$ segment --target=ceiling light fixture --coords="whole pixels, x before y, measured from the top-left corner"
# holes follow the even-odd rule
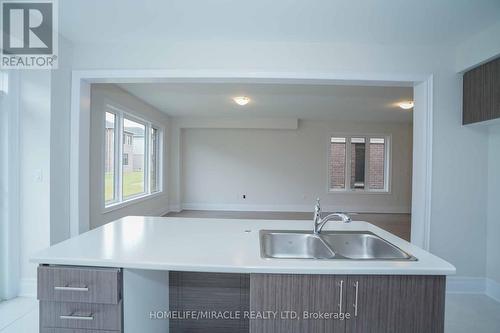
[[[236,96],[238,97],[234,97],[233,100],[235,103],[241,106],[243,106],[249,103],[250,102],[250,98],[246,96]]]
[[[404,101],[406,102],[401,102],[397,105],[401,108],[406,110],[411,109],[414,107],[414,102],[412,101]]]

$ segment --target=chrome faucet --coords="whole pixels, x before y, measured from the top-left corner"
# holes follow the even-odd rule
[[[343,213],[338,213],[340,212],[330,214],[324,217],[321,217],[321,209],[320,200],[318,197],[314,212],[313,229],[314,234],[319,234],[326,223],[336,217],[341,219],[342,223],[347,223],[351,222],[351,219],[347,214]]]

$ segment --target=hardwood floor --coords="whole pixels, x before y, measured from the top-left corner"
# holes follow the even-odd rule
[[[279,220],[312,220],[312,213],[308,212],[265,212],[243,211],[224,211],[184,210],[177,213],[173,212],[166,214],[167,217],[188,217],[199,218],[240,219],[256,219]],[[406,240],[410,241],[411,227],[411,214],[370,214],[360,213],[351,216],[353,220],[357,220],[369,222]]]

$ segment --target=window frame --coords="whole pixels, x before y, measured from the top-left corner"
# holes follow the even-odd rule
[[[105,153],[106,155],[105,143],[106,137],[103,138],[102,151],[102,159],[100,176],[102,180],[101,189],[101,204],[102,212],[105,213],[122,208],[126,206],[156,197],[162,195],[164,191],[163,183],[163,169],[164,153],[163,144],[165,128],[160,124],[136,115],[132,110],[108,101],[105,105],[104,112],[102,112],[102,133],[105,132],[106,113],[111,113],[115,115],[114,165],[114,200],[110,202],[106,202],[105,197]],[[135,195],[127,197],[123,197],[123,160],[124,128],[124,118],[133,121],[145,126],[144,145],[144,191]],[[152,192],[150,186],[150,159],[151,140],[150,131],[152,127],[158,130],[158,159],[157,157],[158,178],[157,191]],[[129,155],[129,164],[131,158]]]
[[[328,194],[346,194],[350,193],[357,194],[392,194],[392,187],[392,134],[382,133],[355,133],[335,132],[328,135],[327,144],[327,182],[326,180]],[[351,188],[351,152],[352,146],[351,139],[353,138],[365,138],[366,145],[365,148],[365,182],[368,183],[369,169],[369,161],[370,139],[377,138],[384,138],[385,142],[385,148],[384,179],[384,189],[368,189],[370,188],[361,189]],[[339,189],[331,188],[331,175],[330,162],[332,157],[331,154],[331,138],[338,137],[346,138],[345,171],[345,188]]]

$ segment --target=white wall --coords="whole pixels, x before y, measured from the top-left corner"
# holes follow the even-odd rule
[[[487,257],[486,276],[500,285],[500,210],[499,206],[500,200],[500,125],[490,128],[488,148],[489,150],[488,173],[488,213],[487,236]]]
[[[457,72],[461,72],[467,70],[496,56],[500,55],[500,38],[497,37],[500,35],[500,21],[495,24],[473,36],[469,39],[464,41],[457,46],[456,57],[456,68]]]
[[[477,171],[477,160],[487,160],[486,135],[461,127],[460,77],[456,72],[456,50],[448,45],[438,46],[361,44],[351,43],[336,44],[324,43],[274,43],[231,40],[217,40],[192,42],[164,43],[146,39],[142,42],[124,39],[119,43],[97,44],[76,44],[74,52],[74,69],[126,68],[131,69],[154,68],[188,70],[195,75],[196,71],[209,70],[219,74],[237,72],[296,72],[320,76],[326,72],[341,73],[362,78],[364,74],[377,74],[402,77],[406,74],[418,74],[433,75],[434,118],[433,123],[433,174],[430,251],[454,263],[460,276],[484,276],[486,251],[485,246],[463,247],[465,238],[474,239],[477,244],[486,244],[486,192],[484,188],[484,170]]]
[[[410,124],[364,123],[300,120],[298,130],[234,129],[183,129],[181,140],[182,174],[182,207],[189,209],[257,210],[311,211],[317,197],[321,198],[324,211],[335,211],[403,213],[410,213],[411,191],[411,179],[412,133]],[[329,136],[336,133],[369,134],[385,134],[392,135],[392,190],[390,194],[374,193],[369,194],[337,193],[328,193],[328,168]],[[246,193],[246,199],[241,198]]]
[[[90,227],[94,228],[127,215],[145,215],[160,216],[168,212],[168,153],[169,118],[166,114],[161,112],[137,98],[114,85],[108,84],[93,84],[91,88],[91,100],[90,165]],[[102,152],[104,140],[104,133],[102,121],[103,117],[101,113],[105,112],[105,106],[109,103],[128,108],[124,111],[133,111],[135,115],[155,122],[161,126],[165,127],[164,132],[163,144],[164,151],[163,188],[164,190],[162,194],[139,202],[129,204],[125,207],[104,213],[102,205],[104,193],[102,189],[103,176],[102,172],[104,163]]]
[[[69,181],[70,147],[69,143],[70,131],[70,102],[71,80],[72,44],[63,37],[59,35],[59,57],[58,61],[59,65],[58,69],[51,71],[51,130],[50,134],[51,146],[50,154],[51,166],[51,174],[58,176],[56,177],[51,177],[50,191],[51,203],[50,212],[51,220],[50,236],[51,244],[55,244],[70,237],[69,216],[69,211],[70,207],[69,198]]]
[[[20,72],[20,103],[19,107],[20,127],[20,189],[21,263],[21,284],[20,295],[35,294],[36,265],[29,262],[30,255],[50,245],[50,163],[51,103],[50,99],[51,93],[51,75],[49,71],[31,70]]]
[[[19,209],[19,74],[15,71],[1,71],[3,92],[0,92],[0,299],[8,299],[17,296],[19,290],[20,268]]]
[[[8,277],[7,273],[8,273],[7,265],[8,259],[8,235],[7,237],[8,229],[9,197],[9,186],[8,179],[9,175],[8,152],[8,133],[9,114],[8,109],[9,105],[6,93],[0,92],[0,247],[0,300],[8,298],[6,290],[8,289],[7,283]],[[7,76],[7,73],[0,71],[0,87],[1,87],[4,79],[4,75]]]

